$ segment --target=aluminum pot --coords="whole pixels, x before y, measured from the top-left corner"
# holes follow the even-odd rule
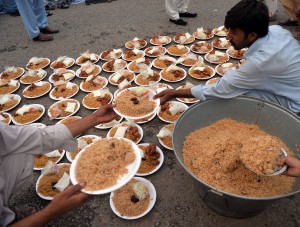
[[[226,118],[230,118],[239,122],[256,124],[264,131],[278,137],[292,150],[298,155],[300,152],[298,146],[300,143],[300,118],[291,112],[280,106],[270,102],[254,98],[246,97],[238,97],[236,98],[227,100],[221,99],[212,100],[196,104],[192,106],[180,117],[175,126],[172,140],[176,157],[185,170],[193,177],[199,189],[199,195],[208,206],[217,213],[226,216],[236,218],[247,218],[258,214],[273,202],[282,198],[293,196],[300,192],[300,178],[296,178],[292,191],[287,194],[271,197],[262,197],[258,198],[252,197],[246,197],[225,192],[212,186],[207,184],[199,179],[192,173],[187,168],[183,162],[182,152],[183,148],[183,143],[186,137],[192,132],[200,128],[206,127],[219,120]]]

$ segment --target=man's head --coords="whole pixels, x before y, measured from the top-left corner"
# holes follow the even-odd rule
[[[262,0],[243,0],[238,3],[230,10],[228,11],[226,16],[224,25],[229,31],[227,38],[231,43],[237,50],[250,46],[259,38],[263,37],[268,34],[269,16],[268,9]]]

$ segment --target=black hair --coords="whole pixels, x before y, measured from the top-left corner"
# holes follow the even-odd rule
[[[247,35],[252,32],[257,33],[257,38],[263,37],[268,34],[269,19],[269,15],[268,8],[262,0],[243,0],[238,3],[231,9],[227,13],[224,24],[227,29],[232,29],[237,28],[242,30]]]

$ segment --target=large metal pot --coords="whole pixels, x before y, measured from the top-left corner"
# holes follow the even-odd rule
[[[295,195],[300,192],[300,178],[296,179],[292,192],[280,196],[259,198],[247,197],[228,193],[213,187],[200,180],[192,173],[186,167],[183,162],[182,153],[184,140],[190,133],[200,128],[208,126],[218,120],[225,118],[229,118],[241,122],[256,124],[264,131],[281,138],[282,140],[290,149],[299,154],[299,149],[296,145],[300,145],[300,118],[282,107],[272,103],[254,98],[244,97],[240,97],[228,100],[218,99],[196,104],[192,106],[180,117],[175,126],[173,134],[173,145],[176,156],[180,163],[189,174],[194,178],[199,189],[199,195],[210,208],[222,215],[235,218],[245,218],[253,216],[261,212],[271,203],[279,199]]]

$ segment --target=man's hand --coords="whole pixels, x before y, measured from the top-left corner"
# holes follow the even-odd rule
[[[60,215],[74,209],[83,205],[90,196],[87,194],[81,192],[81,188],[82,190],[84,186],[83,182],[79,184],[71,186],[55,196],[51,203],[44,209],[50,213],[54,213],[54,217],[55,215],[56,217],[55,212],[59,212],[59,216]]]
[[[284,175],[296,177],[300,177],[300,160],[297,159],[297,158],[290,156],[288,156],[281,159],[279,164],[282,166],[286,164],[288,165],[288,166],[287,170],[283,173]]]
[[[101,123],[106,123],[111,121],[115,119],[118,115],[114,112],[112,103],[108,105],[103,106],[97,110],[94,114],[97,119],[99,121],[99,125]]]
[[[160,104],[162,105],[169,101],[170,100],[174,97],[175,97],[175,90],[171,89],[167,89],[165,90],[164,90],[161,92],[157,94],[153,97],[155,99],[160,98]]]

